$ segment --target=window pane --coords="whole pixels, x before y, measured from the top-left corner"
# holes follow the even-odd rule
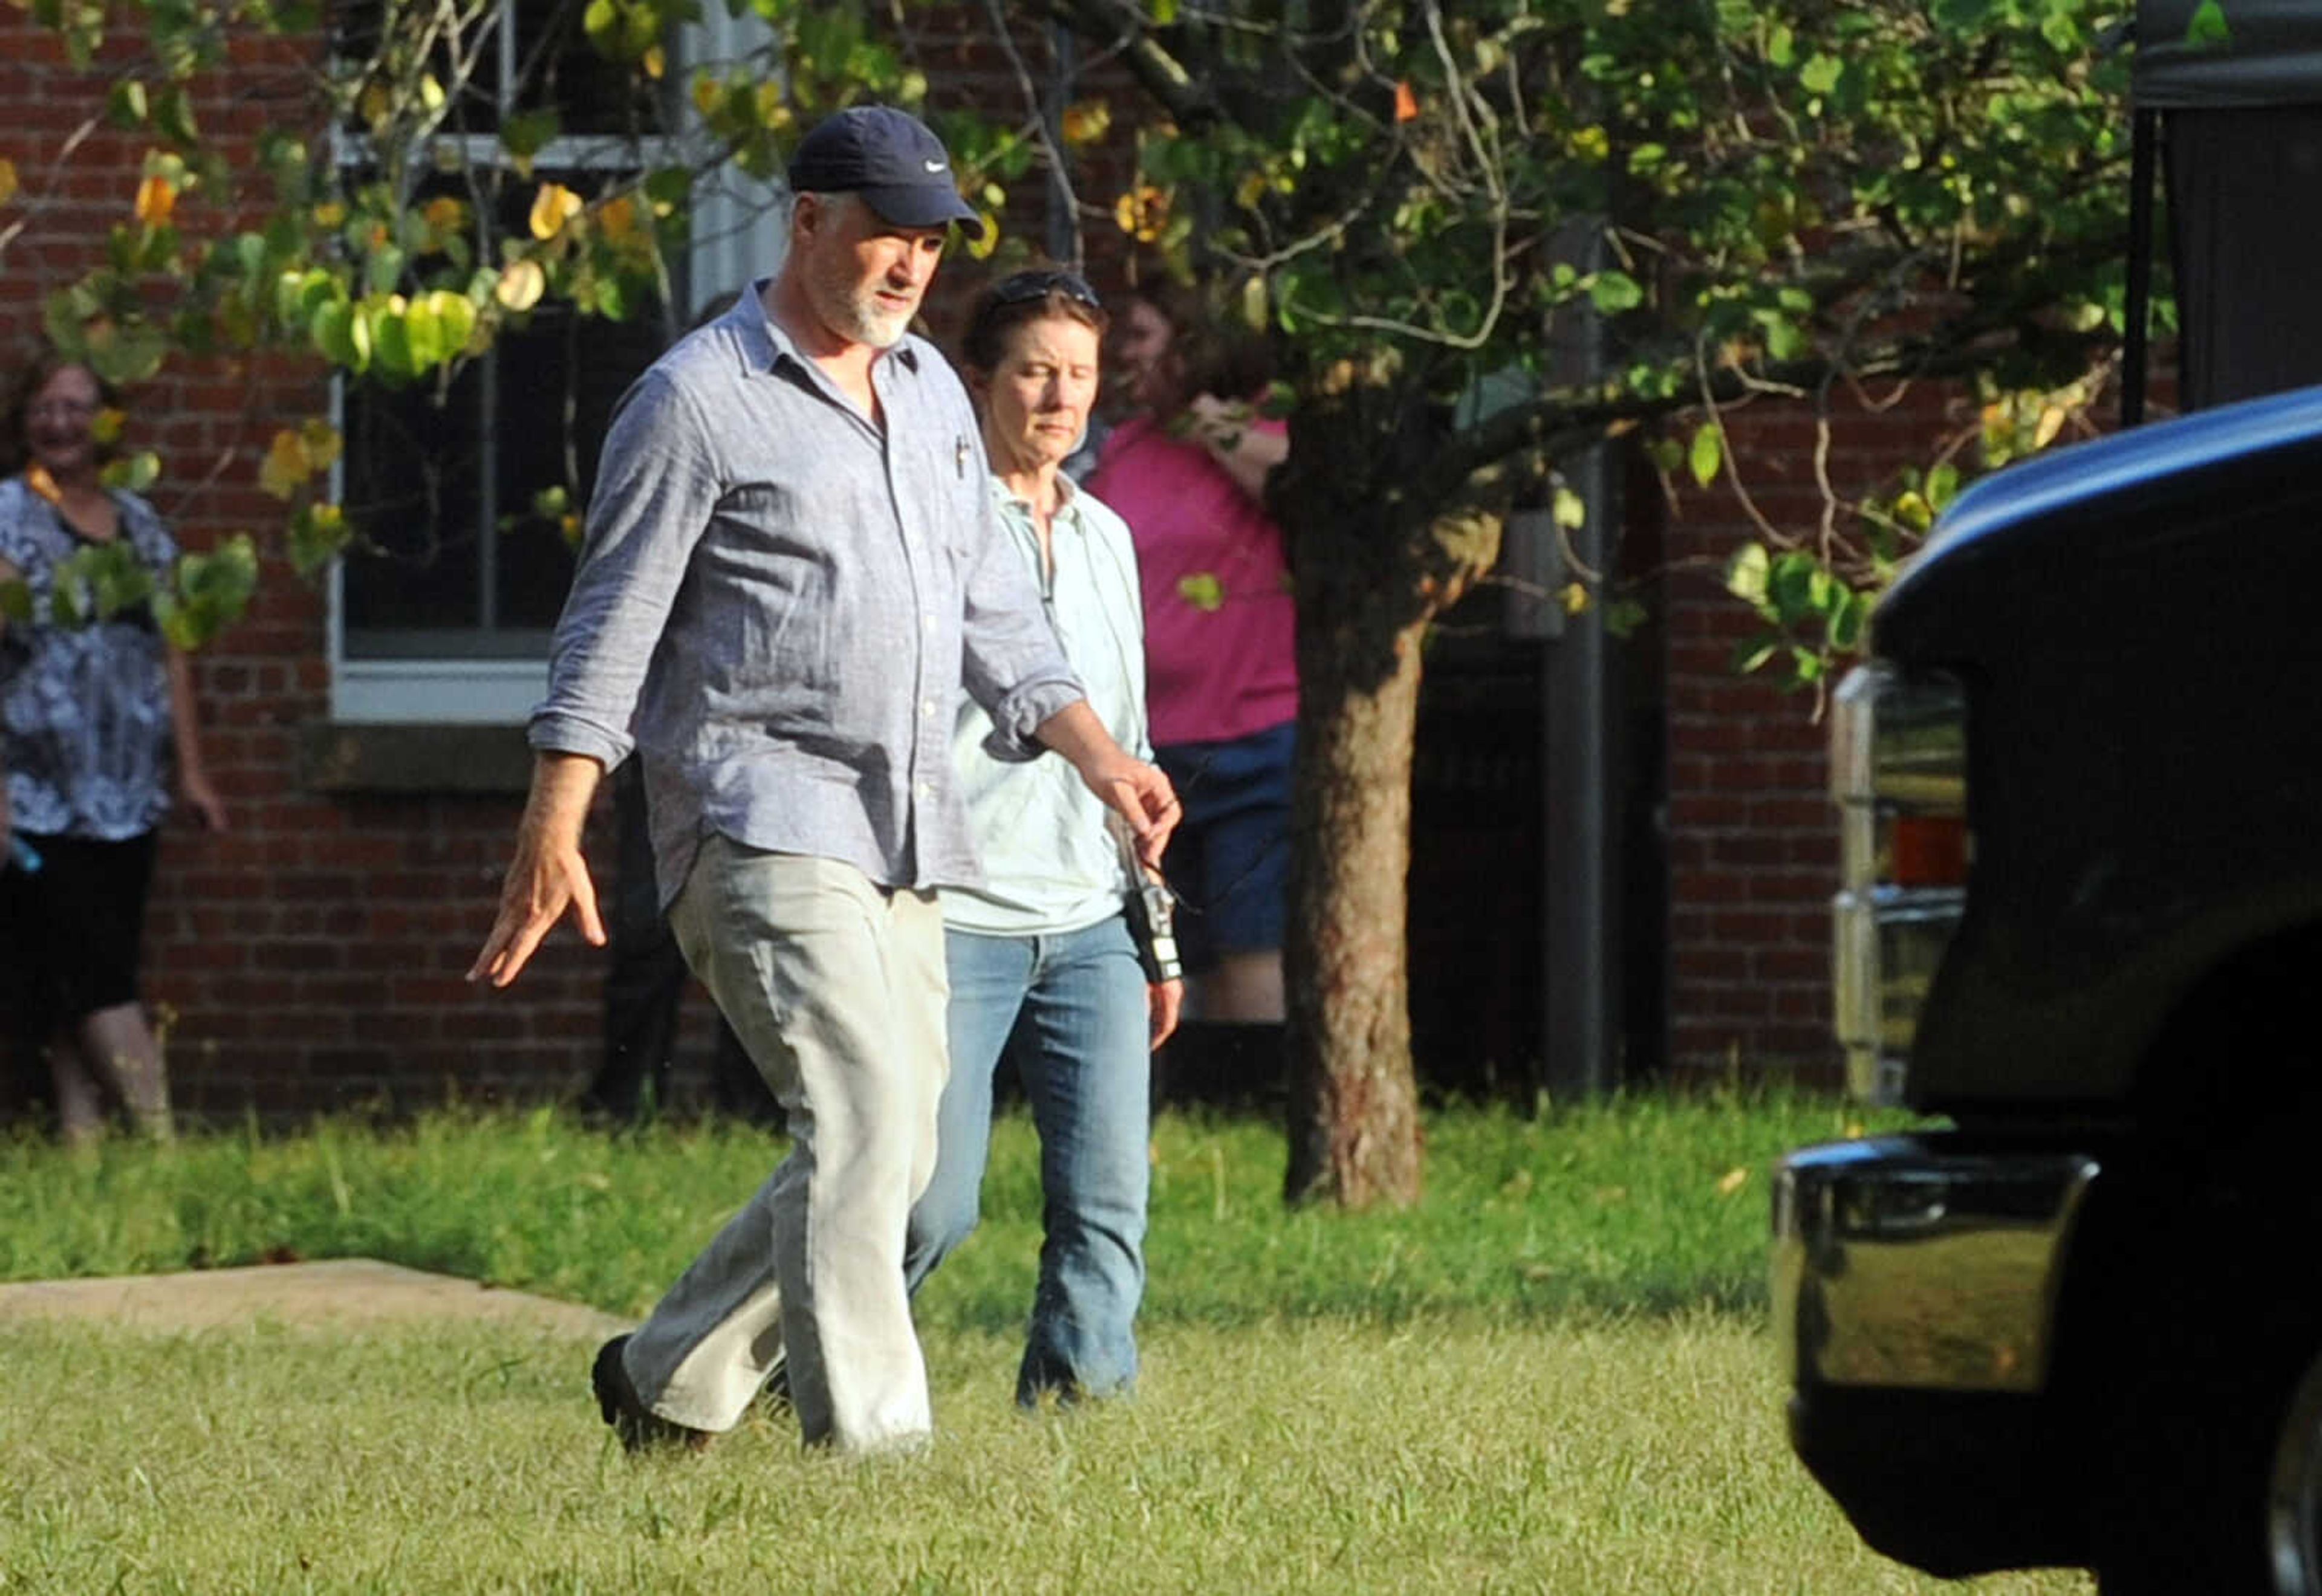
[[[661,132],[663,125],[657,87],[638,69],[607,59],[589,43],[582,27],[583,0],[513,0],[518,45],[517,109],[554,108],[565,134],[640,136]]]
[[[565,306],[543,306],[526,330],[504,334],[493,352],[464,370],[438,404],[434,387],[393,391],[370,382],[349,386],[345,505],[377,553],[350,557],[343,570],[345,651],[348,658],[493,657],[542,653],[570,582],[574,554],[555,524],[533,513],[540,490],[566,484],[568,451],[576,477],[571,504],[585,505],[613,404],[661,348],[662,318],[650,307],[626,324],[579,316]]]
[[[598,459],[613,405],[661,349],[662,320],[650,307],[627,322],[610,323],[561,308],[536,316],[529,332],[504,345],[499,361],[501,442],[498,455],[498,481],[504,504],[519,520],[498,540],[497,570],[498,625],[549,628],[559,614],[573,566],[572,552],[555,526],[528,513],[538,490],[565,482],[567,435],[558,421],[569,405],[572,417],[569,441],[580,490],[572,501],[577,514],[593,486]]]
[[[372,381],[350,382],[346,389],[344,499],[346,510],[376,552],[350,555],[343,571],[344,620],[349,657],[374,657],[382,651],[366,634],[395,629],[473,629],[483,625],[481,585],[479,581],[483,448],[483,371],[480,364],[463,371],[439,406],[432,386],[396,390]]]

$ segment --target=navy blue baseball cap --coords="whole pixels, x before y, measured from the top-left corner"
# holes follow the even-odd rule
[[[879,105],[860,105],[843,110],[822,120],[800,141],[788,165],[787,178],[793,192],[857,193],[884,221],[898,226],[935,227],[956,222],[980,240],[985,231],[981,216],[959,195],[946,150],[926,125],[902,110]]]

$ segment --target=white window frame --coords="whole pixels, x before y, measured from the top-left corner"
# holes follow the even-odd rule
[[[327,581],[326,648],[330,669],[330,718],[343,725],[523,725],[547,693],[547,658],[348,658],[346,652],[345,568],[342,560],[332,566]],[[714,294],[731,292],[778,268],[781,241],[772,223],[781,187],[756,181],[729,166],[699,186],[694,197],[685,275],[695,305],[678,307],[684,321]],[[535,154],[535,166],[546,169],[628,169],[682,158],[695,146],[696,132],[641,141],[590,136],[559,137]],[[703,20],[680,30],[672,66],[737,59],[772,41],[766,23],[747,10],[737,19],[713,4]],[[461,134],[445,139],[463,161],[485,166],[506,159],[496,137]],[[503,0],[501,68],[504,83],[513,80],[515,40],[507,24],[513,5]],[[343,165],[360,164],[365,157],[361,140],[342,136],[336,142],[336,159]],[[333,424],[344,431],[344,378],[334,376],[331,406]],[[331,488],[334,501],[344,497],[344,461],[333,466]],[[484,556],[489,580],[489,547]]]

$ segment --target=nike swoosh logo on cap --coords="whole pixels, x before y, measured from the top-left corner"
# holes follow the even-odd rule
[[[923,168],[929,174],[940,173],[947,169],[947,162],[923,160]]]

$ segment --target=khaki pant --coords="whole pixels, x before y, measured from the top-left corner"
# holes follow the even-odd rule
[[[794,1150],[669,1290],[626,1347],[626,1370],[641,1398],[657,1415],[699,1430],[723,1431],[735,1426],[786,1354],[791,1396],[805,1439],[857,1452],[912,1441],[931,1428],[924,1364],[910,1317],[901,1263],[908,1215],[935,1166],[937,1109],[946,1076],[945,935],[935,893],[880,889],[852,866],[819,858],[758,852],[715,835],[706,841],[670,916],[680,945],[788,1113]]]

